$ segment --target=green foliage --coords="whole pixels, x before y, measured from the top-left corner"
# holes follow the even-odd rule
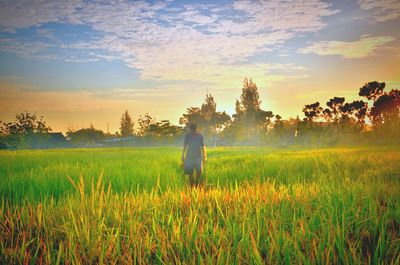
[[[256,83],[253,82],[251,78],[249,79],[246,77],[243,82],[243,86],[239,104],[240,111],[245,113],[248,112],[255,112],[261,109],[260,107],[261,101],[259,98],[258,89]]]
[[[175,143],[182,138],[183,132],[183,128],[179,126],[174,125],[168,120],[164,120],[158,121],[150,116],[149,114],[146,114],[145,117],[140,116],[138,121],[139,127],[138,133],[140,138],[136,139],[136,143],[141,143],[149,145],[164,144],[171,144]]]
[[[80,144],[87,145],[94,145],[99,143],[106,138],[103,131],[93,128],[95,127],[91,124],[89,128],[84,128],[76,131],[68,130],[67,132],[67,136],[72,143],[75,144],[82,145]]]
[[[162,120],[159,122],[154,121],[150,124],[147,131],[147,135],[164,138],[167,137],[174,137],[179,135],[183,132],[182,128],[174,125],[168,120]]]
[[[319,102],[315,102],[315,103],[305,105],[305,106],[302,110],[305,116],[305,117],[304,121],[309,122],[318,122],[319,120],[323,115],[324,114],[328,117],[330,116],[330,112],[328,115],[328,110],[325,111],[325,114],[323,108],[321,107]]]
[[[397,89],[392,89],[391,91],[387,92],[384,91],[386,85],[384,82],[380,83],[376,81],[374,81],[365,84],[359,91],[359,95],[365,97],[369,100],[372,100],[373,104],[368,113],[370,119],[375,127],[385,127],[392,123],[400,123],[400,91]]]
[[[148,114],[138,119],[138,131],[134,136],[134,123],[128,111],[124,112],[121,118],[120,134],[116,133],[126,139],[114,140],[110,134],[107,145],[120,146],[166,145],[178,144],[184,133],[184,128],[191,124],[196,124],[205,137],[206,144],[213,146],[222,145],[259,146],[264,145],[285,147],[289,145],[316,146],[354,145],[372,142],[388,144],[400,143],[400,90],[396,89],[385,91],[385,84],[376,81],[367,83],[359,89],[359,95],[364,97],[369,101],[357,100],[346,102],[344,97],[333,97],[323,106],[318,102],[306,104],[302,110],[305,117],[302,122],[298,119],[289,118],[284,121],[280,115],[273,115],[272,111],[261,110],[261,102],[256,83],[252,79],[244,78],[241,96],[235,103],[235,113],[232,118],[225,112],[217,111],[217,105],[212,94],[207,94],[203,104],[199,107],[189,107],[179,120],[179,124],[185,127],[176,126],[167,120],[158,121]],[[42,117],[38,119],[35,114],[26,113],[18,114],[15,122],[7,123],[0,122],[0,150],[12,147],[18,148],[42,147],[51,128],[47,126]],[[105,137],[102,131],[90,127],[75,131],[67,131],[68,138],[77,145],[96,145],[102,142]]]
[[[259,98],[257,85],[250,79],[244,78],[243,85],[240,101],[236,99],[235,108],[236,112],[233,116],[233,120],[229,125],[224,132],[224,136],[236,143],[244,145],[258,145],[262,144],[262,135],[268,133],[268,128],[271,122],[271,118],[273,118],[273,113],[270,111],[265,111],[260,108],[261,102]]]
[[[192,107],[188,108],[186,113],[184,113],[180,119],[179,123],[186,127],[190,124],[196,124],[206,138],[213,138],[224,129],[226,125],[230,120],[230,116],[225,112],[218,112],[216,109],[216,104],[214,98],[211,94],[207,94],[204,102],[200,108],[196,107]]]
[[[373,102],[373,106],[370,111],[370,115],[374,125],[378,127],[385,124],[396,123],[400,122],[400,90],[394,89],[386,93],[386,92],[381,95]]]
[[[125,110],[125,111],[122,115],[120,123],[120,135],[123,137],[128,137],[133,135],[134,133],[134,123],[132,119],[127,110]]]
[[[139,129],[138,131],[138,135],[141,136],[145,136],[149,134],[149,131],[150,125],[154,123],[155,119],[151,117],[147,112],[144,117],[140,116],[138,120]]]
[[[297,138],[296,140],[297,135],[297,131],[300,127],[299,125],[301,122],[298,117],[295,119],[291,118],[287,120],[282,120],[281,116],[277,115],[276,114],[275,119],[273,126],[269,131],[267,137],[264,141],[268,142],[270,145],[281,146],[285,147],[291,145],[298,145]]]
[[[372,81],[374,82],[369,82],[359,89],[359,96],[365,97],[369,100],[371,100],[375,99],[379,97],[384,93],[383,91],[385,87],[385,83],[380,83],[376,81]]]
[[[298,142],[309,144],[328,145],[364,143],[368,142],[387,143],[393,144],[399,142],[398,136],[400,133],[400,90],[394,89],[385,93],[385,82],[381,83],[374,81],[366,84],[359,89],[359,95],[372,102],[372,106],[361,100],[356,100],[347,104],[344,97],[335,97],[326,102],[327,108],[323,108],[319,102],[305,105],[303,109],[305,117],[303,123],[299,123],[298,130]]]
[[[209,160],[206,169],[208,185],[203,189],[189,189],[181,177],[178,163],[180,150],[172,148],[112,149],[86,149],[0,152],[0,173],[3,177],[0,183],[0,264],[148,264],[154,263],[177,264],[261,264],[399,264],[400,187],[398,172],[400,168],[400,156],[398,146],[385,148],[361,148],[302,150],[280,150],[257,148],[212,149],[208,154]]]
[[[47,136],[46,134],[50,132],[51,128],[47,126],[42,115],[39,119],[36,114],[36,113],[25,112],[17,114],[14,122],[8,122],[8,123],[0,121],[0,143],[6,147],[8,146],[16,148],[28,148],[35,144],[37,145],[41,142],[45,140]]]

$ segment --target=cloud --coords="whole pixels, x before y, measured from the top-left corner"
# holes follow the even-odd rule
[[[97,33],[97,37],[69,44],[48,41],[59,48],[59,56],[67,61],[122,60],[130,67],[138,69],[142,79],[165,80],[202,80],[209,79],[217,81],[215,77],[221,73],[236,72],[237,68],[248,74],[259,66],[247,64],[248,58],[255,55],[274,51],[276,46],[304,32],[315,32],[326,26],[322,18],[335,14],[340,11],[332,9],[330,4],[317,0],[299,2],[277,1],[238,1],[220,6],[192,4],[188,5],[180,5],[171,1],[151,3],[143,1],[120,1],[116,4],[108,1],[93,2],[40,0],[42,1],[7,1],[1,8],[1,14],[9,14],[0,18],[0,24],[3,30],[13,31],[50,22],[87,25]],[[27,44],[21,40],[14,45],[2,45],[2,50],[6,50],[27,56],[45,56],[41,43],[35,43],[36,49],[26,49]],[[87,58],[71,58],[70,53],[75,49],[79,55],[86,51]],[[65,52],[69,56],[60,56]],[[37,31],[43,35],[47,32]],[[51,32],[54,36],[58,32]]]
[[[14,53],[22,57],[27,58],[39,59],[40,60],[56,59],[55,55],[47,54],[49,53],[38,55],[41,53],[47,51],[47,49],[53,47],[53,45],[46,42],[38,41],[34,41],[24,38],[0,38],[0,50],[2,51]]]
[[[56,40],[56,38],[52,30],[44,28],[40,28],[36,30],[36,35],[42,37],[46,38],[50,40]]]
[[[180,13],[175,18],[175,20],[180,19],[187,22],[192,22],[193,24],[202,25],[207,25],[212,23],[216,21],[218,17],[214,14],[210,16],[204,15],[198,10],[194,9],[187,9],[187,10]],[[168,16],[163,17],[168,20]]]
[[[400,1],[396,0],[358,0],[358,2],[361,8],[372,12],[374,20],[378,22],[382,22],[390,20],[399,19],[400,17]]]
[[[246,1],[234,1],[234,9],[242,12],[248,15],[249,19],[243,23],[248,25],[245,28],[261,31],[269,28],[275,30],[289,30],[302,32],[307,31],[318,31],[326,25],[322,20],[323,17],[330,16],[341,11],[332,9],[330,4],[318,0],[300,1],[256,1],[248,0]]]
[[[20,1],[4,1],[0,6],[0,24],[2,31],[15,32],[17,29],[40,25],[49,22],[67,22],[69,17],[75,13],[82,5],[79,0],[58,1],[42,0],[26,0]]]
[[[280,44],[295,36],[295,32],[312,31],[319,30],[325,25],[322,21],[322,17],[332,15],[338,11],[329,9],[330,5],[317,1],[312,1],[302,4],[296,4],[289,6],[286,1],[277,1],[272,4],[263,1],[256,5],[251,2],[244,2],[240,1],[231,6],[226,6],[231,12],[225,13],[207,6],[188,5],[179,10],[168,13],[162,12],[160,18],[164,20],[166,24],[155,23],[153,19],[143,19],[141,15],[136,12],[136,8],[128,5],[126,7],[112,6],[106,8],[98,6],[88,9],[94,13],[82,15],[78,20],[91,25],[95,30],[106,33],[103,39],[91,43],[88,47],[112,51],[118,54],[129,66],[140,70],[141,79],[176,80],[212,80],[217,73],[226,73],[233,68],[228,65],[237,65],[243,63],[251,56],[259,53],[272,51],[275,45]],[[146,5],[140,9],[149,9],[147,17],[153,17],[159,10],[150,5]],[[245,72],[250,72],[252,68],[240,67]],[[275,13],[275,17],[268,18],[271,13]],[[208,10],[208,15],[204,15],[204,10]]]
[[[339,55],[345,58],[361,58],[370,56],[376,53],[379,47],[391,41],[395,40],[395,38],[388,36],[382,36],[376,37],[363,35],[359,40],[351,42],[337,41],[324,41],[316,42],[307,47],[298,50],[301,53],[312,53],[320,55]]]

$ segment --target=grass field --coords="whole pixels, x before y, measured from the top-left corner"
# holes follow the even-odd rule
[[[0,151],[0,264],[150,264],[263,264],[400,264],[400,147],[366,147],[305,150],[299,149],[237,148],[210,149],[206,166],[206,187],[202,189],[190,189],[182,175],[179,161],[180,148],[100,149],[86,149],[15,151]]]

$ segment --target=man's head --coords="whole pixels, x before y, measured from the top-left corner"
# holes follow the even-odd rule
[[[190,124],[189,127],[190,132],[194,133],[195,132],[197,131],[197,125],[195,124]]]

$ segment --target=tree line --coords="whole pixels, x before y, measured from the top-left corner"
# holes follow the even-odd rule
[[[400,92],[397,88],[385,92],[385,83],[375,81],[367,83],[359,89],[358,95],[364,99],[346,102],[344,97],[334,97],[328,100],[324,106],[319,102],[306,104],[302,110],[304,119],[298,117],[285,120],[279,115],[261,108],[261,101],[256,83],[245,77],[243,84],[240,98],[235,101],[235,113],[231,116],[224,111],[217,111],[217,104],[212,94],[207,94],[202,105],[198,107],[188,107],[179,120],[179,125],[174,125],[168,119],[159,121],[147,114],[134,121],[127,110],[121,115],[119,131],[114,134],[107,134],[91,125],[87,128],[67,131],[67,138],[73,145],[94,145],[98,144],[115,145],[157,145],[180,144],[189,124],[193,123],[197,124],[209,145],[217,146],[224,145],[259,145],[282,146],[296,145],[303,146],[330,146],[344,144],[387,143],[399,143],[400,121]],[[27,112],[16,115],[16,121],[7,123],[0,121],[0,146],[7,146],[29,148],[33,140],[37,143],[45,140],[51,129],[42,118]]]

